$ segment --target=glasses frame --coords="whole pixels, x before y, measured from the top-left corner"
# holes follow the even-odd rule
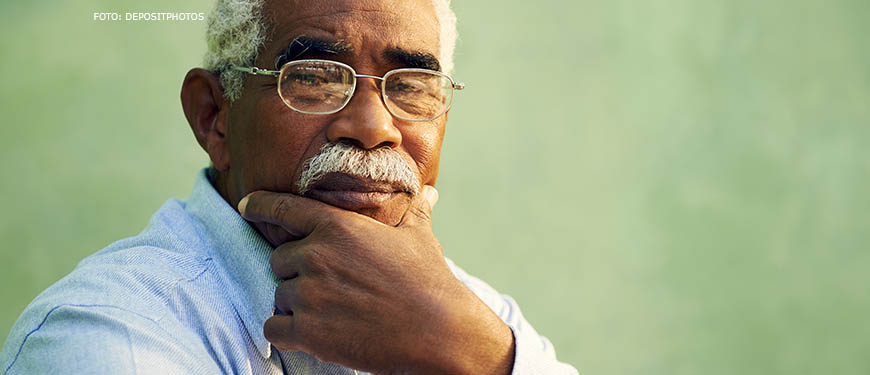
[[[296,60],[285,63],[279,70],[271,70],[254,67],[246,67],[229,64],[230,69],[247,73],[253,75],[276,77],[278,94],[286,106],[296,112],[305,114],[318,115],[327,115],[336,113],[345,108],[352,98],[356,90],[358,78],[368,78],[380,80],[380,86],[381,100],[385,107],[391,115],[402,120],[412,122],[425,122],[432,121],[443,115],[452,107],[454,91],[465,89],[465,83],[456,83],[449,75],[435,70],[415,68],[401,68],[388,71],[382,76],[359,74],[349,65],[337,61],[318,59],[303,59],[301,60]],[[353,79],[352,85],[343,104],[337,109],[325,112],[317,112],[305,111],[295,108],[289,104],[282,94],[280,78],[283,71],[292,66],[304,64],[305,63],[326,63],[333,64],[348,69],[352,73]],[[397,115],[386,102],[388,98],[385,85],[387,78],[394,74],[402,72],[419,72],[433,74],[446,78],[450,83],[451,92],[449,101],[440,113],[429,119],[410,119]]]

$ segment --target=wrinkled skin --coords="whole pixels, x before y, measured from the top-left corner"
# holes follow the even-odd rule
[[[213,182],[220,194],[277,247],[271,258],[272,270],[281,281],[274,296],[279,310],[264,326],[265,335],[278,349],[308,352],[321,360],[379,374],[509,374],[512,368],[514,345],[510,329],[450,272],[431,227],[430,212],[438,197],[434,187],[447,114],[429,122],[413,123],[393,118],[381,101],[378,81],[362,78],[352,99],[345,109],[330,115],[305,115],[290,110],[277,95],[273,77],[248,76],[241,98],[230,105],[223,97],[218,77],[202,69],[191,69],[184,81],[181,95],[185,114],[198,141],[218,172]],[[343,41],[352,48],[352,52],[328,58],[351,65],[360,74],[381,75],[400,66],[383,58],[382,51],[393,47],[439,55],[439,26],[430,0],[398,1],[327,1],[268,2],[265,8],[270,34],[254,65],[272,69],[275,56],[300,34]],[[295,184],[305,164],[326,142],[346,142],[364,149],[391,147],[400,153],[416,172],[424,189],[418,194],[399,193],[382,204],[361,207],[298,196]]]

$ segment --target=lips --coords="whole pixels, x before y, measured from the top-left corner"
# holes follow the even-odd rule
[[[358,211],[386,206],[393,200],[410,194],[397,184],[367,179],[340,173],[329,173],[314,183],[305,195],[331,205],[353,211]]]

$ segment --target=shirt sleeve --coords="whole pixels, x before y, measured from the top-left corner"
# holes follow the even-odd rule
[[[528,321],[524,318],[517,303],[509,296],[498,292],[488,284],[477,278],[468,274],[448,259],[448,264],[456,277],[461,281],[497,314],[512,330],[515,342],[515,354],[512,375],[577,375],[578,371],[570,365],[557,360],[555,348],[547,338],[538,334]]]
[[[222,372],[199,345],[184,342],[177,334],[173,334],[160,327],[155,321],[118,307],[101,305],[62,305],[50,309],[39,324],[15,338],[21,343],[11,348],[9,361],[4,364],[5,374],[45,374],[54,373],[87,374],[214,374]]]

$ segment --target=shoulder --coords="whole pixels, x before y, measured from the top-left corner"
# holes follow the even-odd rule
[[[118,306],[137,313],[149,319],[158,320],[167,312],[166,307],[171,304],[170,298],[181,289],[189,289],[206,282],[215,267],[209,254],[206,236],[200,235],[197,223],[184,212],[182,201],[170,200],[153,215],[146,228],[138,235],[117,241],[81,261],[72,272],[44,291],[27,307],[25,314],[32,311],[43,316],[56,306],[73,305]]]
[[[162,372],[203,374],[216,372],[213,362],[201,360],[209,355],[200,347],[178,345],[187,341],[182,332],[175,332],[164,329],[155,321],[145,316],[118,306],[64,304],[53,307],[36,326],[24,331],[19,345],[8,345],[4,348],[2,370],[7,374],[54,373],[61,369],[67,373],[122,373],[132,371],[150,373],[157,369]]]
[[[3,371],[40,372],[40,367],[28,368],[35,364],[58,364],[70,368],[61,361],[72,355],[73,365],[82,365],[81,372],[104,372],[90,366],[123,366],[118,368],[131,368],[129,361],[145,359],[148,353],[196,353],[198,336],[185,327],[178,317],[189,302],[215,288],[220,279],[214,276],[214,265],[197,233],[197,223],[184,215],[183,203],[170,200],[154,215],[147,228],[139,235],[118,241],[85,259],[69,274],[40,294],[24,311],[10,332],[0,356],[0,365]]]

